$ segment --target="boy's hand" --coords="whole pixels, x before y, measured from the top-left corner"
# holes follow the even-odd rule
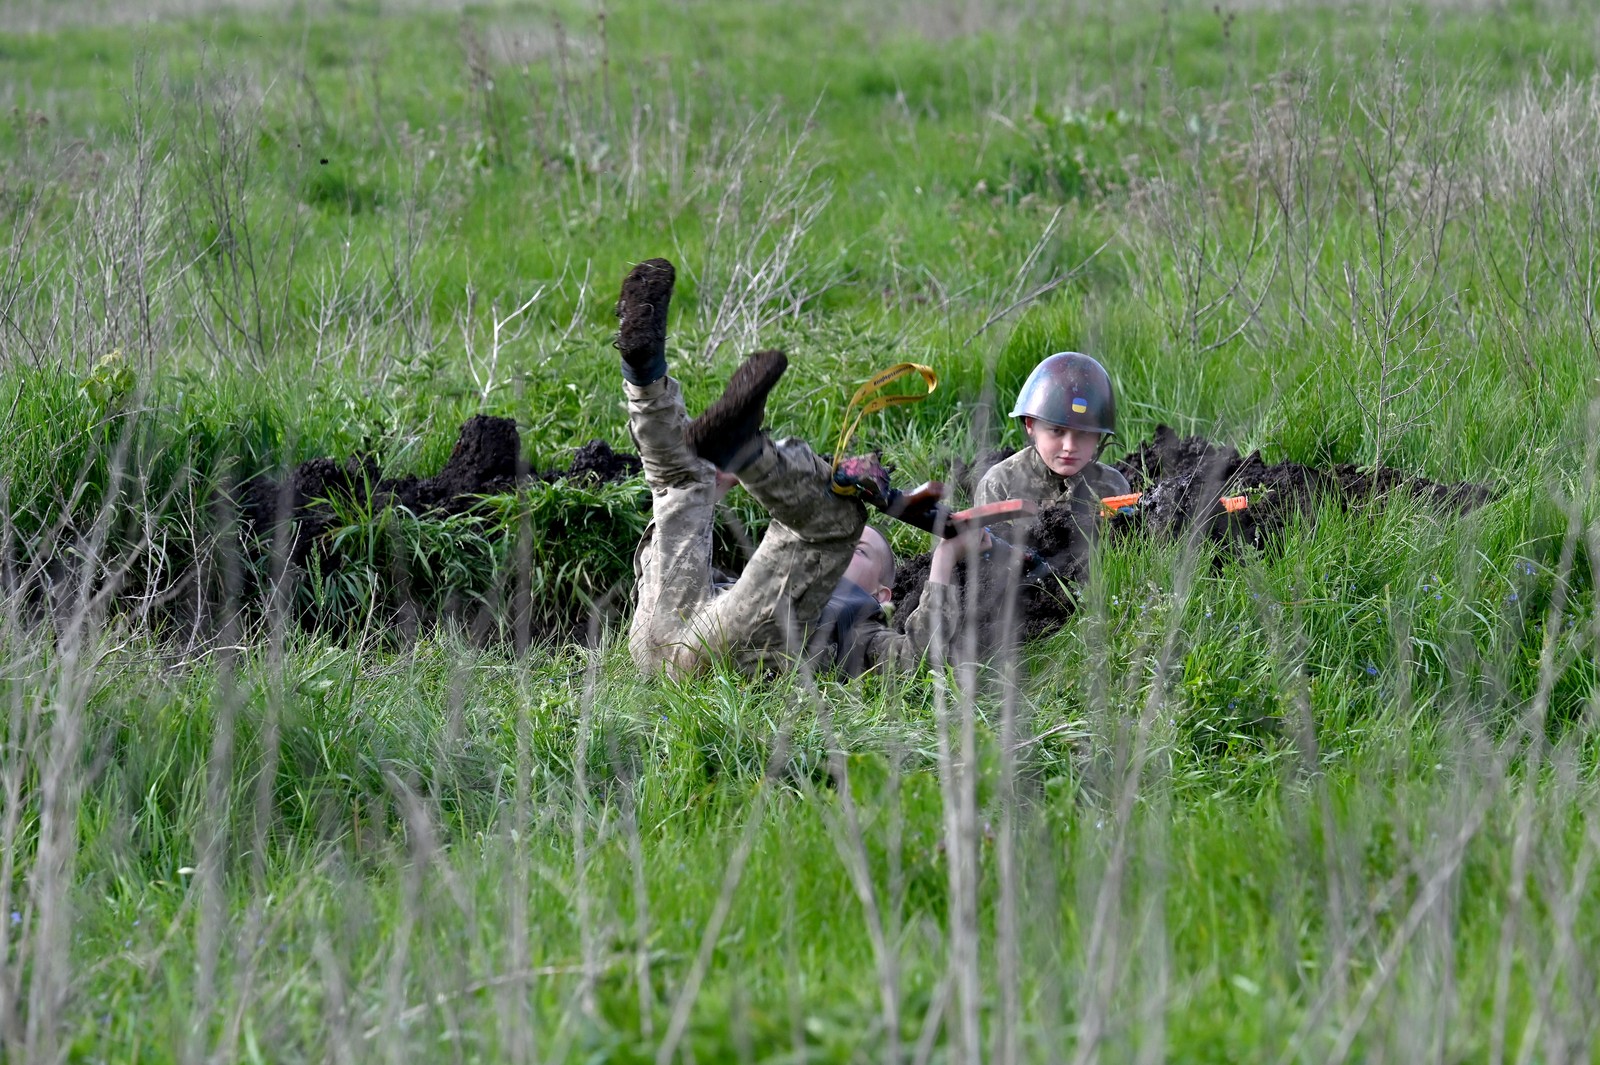
[[[987,527],[967,525],[955,537],[941,540],[936,546],[931,559],[929,582],[948,585],[953,577],[956,562],[974,550],[981,552],[990,550],[993,545],[993,539]]]
[[[714,502],[720,503],[731,490],[740,483],[737,475],[718,470],[715,475],[715,481],[713,498]]]

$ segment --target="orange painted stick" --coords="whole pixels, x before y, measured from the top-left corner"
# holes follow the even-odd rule
[[[969,508],[949,515],[949,521],[958,528],[973,525],[985,525],[995,522],[1004,522],[1038,515],[1039,506],[1033,500],[1004,500]]]
[[[1124,508],[1136,505],[1142,497],[1142,493],[1131,493],[1123,495],[1102,498],[1101,503],[1105,517],[1113,515]]]
[[[1143,493],[1131,493],[1129,494],[1102,498],[1103,515],[1109,517],[1127,507],[1138,505]],[[1225,512],[1234,513],[1248,508],[1248,498],[1243,495],[1220,498],[1220,502]]]

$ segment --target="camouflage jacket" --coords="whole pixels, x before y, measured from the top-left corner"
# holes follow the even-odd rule
[[[974,492],[974,505],[981,505],[1009,499],[1029,500],[1043,506],[1070,504],[1079,527],[1091,533],[1097,523],[1100,499],[1129,493],[1128,481],[1115,469],[1103,463],[1093,462],[1078,474],[1064,478],[1049,469],[1033,447],[1027,447],[991,467],[983,477]]]

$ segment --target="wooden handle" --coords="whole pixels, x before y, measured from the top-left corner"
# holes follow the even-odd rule
[[[1037,516],[1040,507],[1034,502],[1026,499],[1005,500],[973,507],[951,514],[948,519],[957,526],[986,525],[995,522],[1013,521],[1020,518]]]

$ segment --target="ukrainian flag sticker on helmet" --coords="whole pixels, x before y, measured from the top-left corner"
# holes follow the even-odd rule
[[[1079,414],[1086,413],[1087,409],[1087,401],[1082,397],[1073,397],[1071,404],[1072,413]]]

